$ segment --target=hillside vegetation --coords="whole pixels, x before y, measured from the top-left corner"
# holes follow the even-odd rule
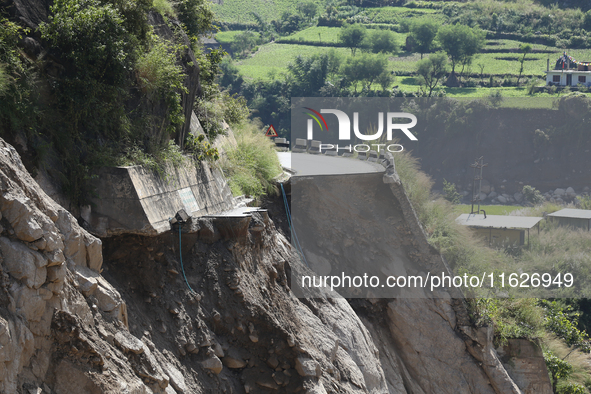
[[[564,51],[578,61],[591,61],[591,10],[586,2],[554,2],[523,0],[514,2],[489,0],[459,2],[421,1],[351,1],[285,3],[280,1],[260,3],[228,1],[214,7],[214,11],[221,18],[219,38],[223,48],[233,49],[233,60],[223,67],[222,85],[245,96],[258,117],[265,123],[278,124],[284,136],[290,126],[278,105],[270,104],[287,99],[293,94],[313,96],[429,96],[478,97],[493,95],[511,97],[537,96],[550,97],[560,93],[560,89],[545,86],[545,73],[548,63],[551,69]],[[451,33],[460,36],[459,43],[466,42],[465,35],[472,31],[476,34],[475,46],[464,53],[451,54],[453,36],[445,36],[445,31],[463,25],[465,30]],[[310,64],[319,75],[309,77],[317,81],[314,89],[301,91],[298,73],[293,73],[298,64]],[[435,78],[428,59],[440,51],[447,57],[441,65],[442,75]],[[393,47],[386,51],[373,47],[371,43],[377,41],[377,34],[383,34]],[[267,92],[281,91],[283,99],[268,97]],[[354,29],[361,38],[357,41],[347,41]],[[249,38],[249,32],[257,32],[258,36]],[[586,93],[588,88],[580,85],[579,90]],[[380,56],[385,57],[386,61],[373,60]],[[419,69],[422,60],[428,62]]]
[[[47,11],[36,9],[25,15],[18,14],[27,7],[0,7],[0,136],[13,143],[24,153],[25,163],[32,172],[43,171],[59,186],[74,208],[87,203],[94,192],[88,185],[99,166],[144,164],[158,171],[166,160],[179,165],[188,162],[189,158],[199,161],[216,159],[217,153],[207,142],[189,133],[189,120],[194,110],[210,140],[223,132],[222,122],[240,123],[249,114],[243,102],[221,92],[215,80],[223,54],[220,50],[204,51],[197,37],[213,29],[214,17],[209,2],[202,0],[182,0],[177,2],[141,0],[136,1],[57,0]]]
[[[395,155],[397,171],[432,245],[440,251],[456,274],[480,275],[484,272],[490,272],[511,274],[548,272],[555,275],[559,272],[571,272],[576,279],[573,287],[560,289],[553,283],[554,294],[562,299],[550,301],[538,298],[527,298],[527,292],[513,292],[507,287],[502,290],[465,288],[472,322],[477,326],[493,325],[495,346],[502,346],[509,338],[527,338],[540,341],[556,393],[587,393],[591,391],[590,343],[588,333],[591,328],[591,309],[587,298],[591,293],[591,273],[588,269],[591,250],[591,232],[566,229],[544,221],[539,234],[532,232],[529,246],[522,249],[506,248],[491,249],[468,228],[455,223],[458,211],[463,212],[463,207],[453,206],[441,197],[431,194],[432,180],[419,170],[417,160],[407,153]],[[547,203],[518,212],[525,216],[539,216],[544,212],[552,213],[560,207]],[[559,366],[565,374],[558,374]],[[511,212],[512,207],[502,207]]]

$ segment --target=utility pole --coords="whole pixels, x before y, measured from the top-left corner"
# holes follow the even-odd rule
[[[481,209],[480,208],[481,201],[480,198],[482,182],[482,176],[483,168],[489,165],[483,163],[483,156],[479,157],[481,158],[476,159],[474,164],[470,165],[472,166],[474,175],[473,180],[473,189],[471,210],[471,214],[480,213]],[[478,193],[476,195],[476,184],[477,180],[479,185],[478,189]],[[475,213],[474,206],[477,201],[478,209]],[[486,211],[482,210],[485,218],[486,218]]]

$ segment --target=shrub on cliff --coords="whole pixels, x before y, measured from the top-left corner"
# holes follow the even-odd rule
[[[261,122],[244,123],[235,129],[237,147],[227,147],[227,158],[221,161],[224,174],[228,177],[230,186],[234,195],[248,195],[257,198],[265,194],[277,193],[272,180],[282,172],[280,164],[272,141],[264,135]]]

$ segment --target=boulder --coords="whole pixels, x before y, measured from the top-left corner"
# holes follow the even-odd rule
[[[518,193],[513,194],[515,195],[513,196],[515,201],[519,203],[523,201],[523,195],[524,194],[516,192]]]
[[[481,192],[489,194],[487,193],[489,193],[493,191],[493,189],[491,185],[487,180],[483,179],[481,182],[480,187]]]
[[[78,285],[78,289],[86,296],[88,296],[94,293],[98,286],[97,274],[93,271],[83,266],[76,266],[74,269],[74,277]]]
[[[216,356],[212,355],[213,356],[201,362],[201,364],[203,367],[212,371],[216,374],[218,374],[222,371],[223,367],[222,361]]]
[[[327,392],[323,385],[321,381],[315,382],[317,381],[309,381],[311,382],[307,382],[307,387],[306,394],[327,394]]]
[[[494,192],[491,192],[488,196],[489,199],[493,199],[497,197],[498,195],[497,193],[493,191]]]
[[[26,286],[22,286],[14,282],[10,289],[10,291],[15,300],[17,313],[30,322],[36,322],[40,321],[45,311],[46,303],[42,295],[38,293],[39,292]]]
[[[57,266],[52,266],[47,268],[47,282],[63,282],[65,278],[67,270],[66,266],[67,265],[64,264]]]
[[[38,289],[46,281],[47,271],[46,266],[47,262],[43,256],[39,253],[31,250],[21,243],[12,241],[5,237],[0,237],[0,250],[2,253],[4,264],[11,276],[22,281],[30,288]]]
[[[552,193],[556,196],[561,197],[565,195],[566,193],[565,189],[559,188],[558,188]]]
[[[41,212],[37,213],[30,205],[30,199],[24,196],[18,195],[7,194],[0,197],[1,208],[3,216],[9,221],[15,232],[15,235],[20,239],[27,242],[32,242],[39,239],[43,236],[43,230],[37,219],[39,218]]]
[[[234,358],[229,356],[227,356],[223,358],[223,364],[229,368],[234,369],[240,369],[245,367],[247,363],[243,360],[238,358]]]
[[[91,269],[97,272],[101,271],[103,261],[102,250],[102,241],[90,234],[86,233],[84,235],[84,243],[86,251],[86,256],[87,266]]]
[[[172,386],[177,392],[182,394],[187,392],[187,388],[185,380],[182,372],[178,370],[175,366],[170,363],[164,363],[163,368],[165,373],[169,376],[170,382]]]
[[[319,377],[322,373],[320,365],[318,362],[308,357],[302,356],[296,357],[295,367],[296,371],[302,376],[314,376]]]
[[[506,204],[507,203],[507,199],[503,196],[498,196],[497,198],[498,202],[502,204]]]
[[[116,333],[114,337],[115,344],[125,352],[131,352],[135,354],[140,354],[144,352],[145,346],[142,341],[137,338],[130,333],[123,330]]]
[[[100,276],[96,277],[98,284],[94,294],[97,300],[98,306],[102,311],[106,312],[110,312],[114,310],[120,305],[122,301],[118,292],[104,279]]]
[[[65,239],[63,252],[69,264],[73,264],[75,266],[86,266],[86,249],[82,230],[71,215],[66,210],[60,210],[56,224],[63,235]]]

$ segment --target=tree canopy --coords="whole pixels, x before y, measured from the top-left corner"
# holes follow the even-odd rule
[[[475,54],[482,48],[485,42],[485,32],[479,29],[459,24],[454,25],[448,25],[440,27],[437,34],[437,38],[443,49],[449,57],[452,69],[451,71],[452,75],[455,73],[455,68],[457,64],[466,64],[470,62]]]
[[[443,52],[439,52],[431,55],[429,58],[418,61],[417,72],[420,77],[420,82],[424,87],[426,94],[428,91],[428,96],[431,97],[433,91],[442,78],[446,75],[447,57]]]
[[[366,29],[362,26],[358,24],[352,25],[346,25],[342,27],[339,33],[339,40],[341,43],[352,51],[352,55],[355,56],[356,50],[361,47],[364,40],[366,36]]]
[[[414,40],[414,44],[416,49],[421,55],[421,59],[423,58],[423,54],[432,51],[433,44],[439,28],[439,25],[436,21],[426,18],[418,20],[411,24],[410,29],[410,35]]]
[[[377,53],[396,53],[398,50],[398,45],[394,35],[391,31],[387,30],[376,30],[366,38],[366,43],[363,45],[372,51],[370,52]]]

